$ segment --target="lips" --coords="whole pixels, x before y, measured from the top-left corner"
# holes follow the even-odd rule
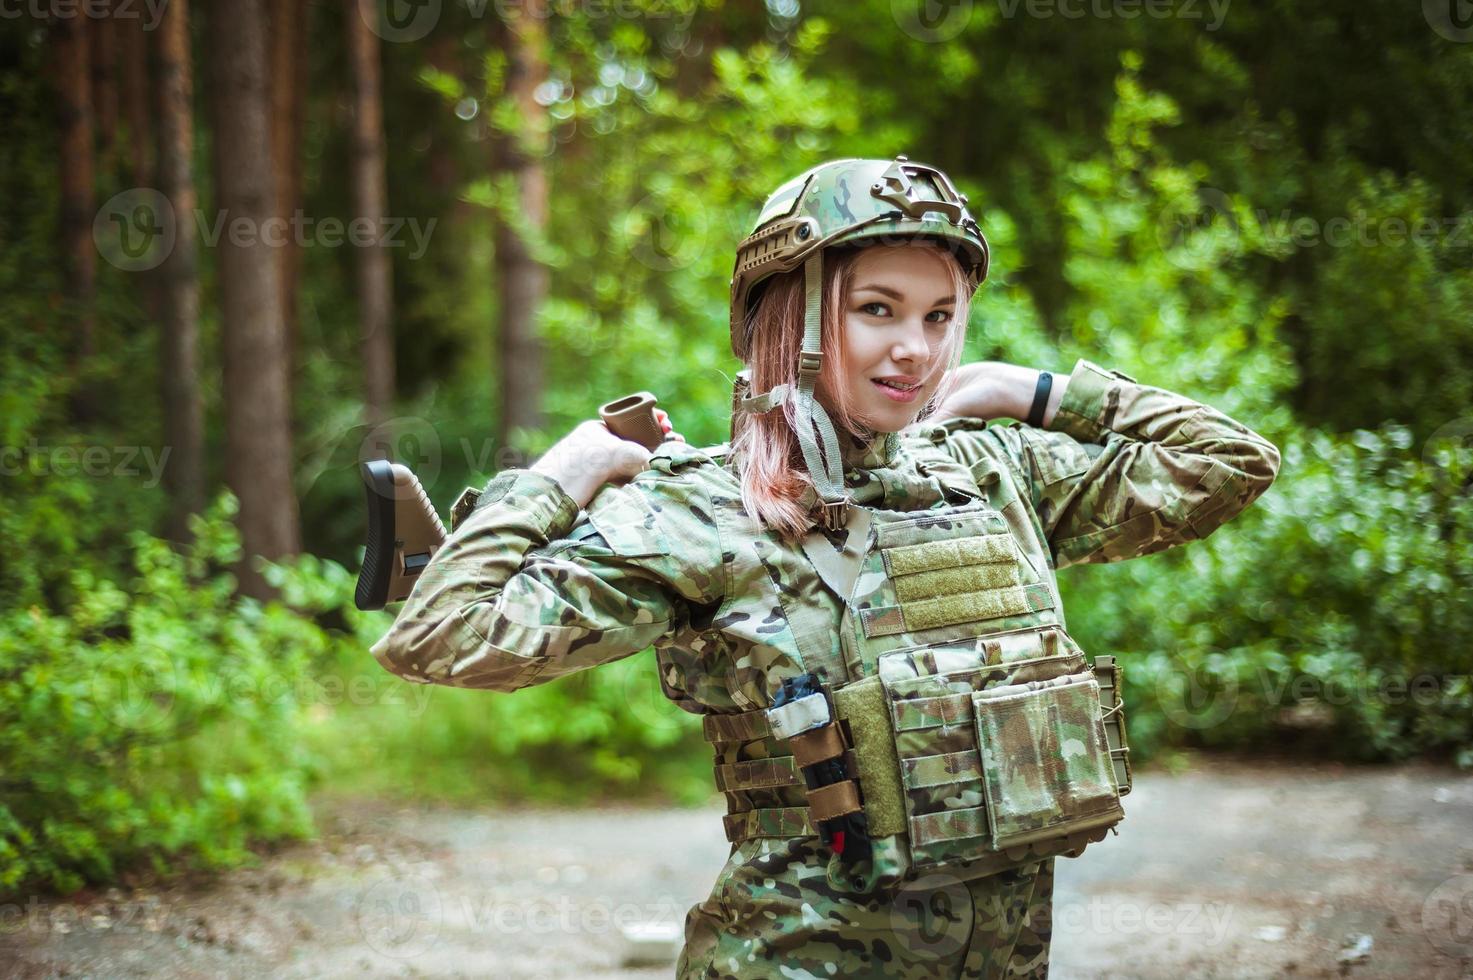
[[[906,388],[897,387],[878,379],[871,379],[877,390],[887,398],[893,401],[904,403],[910,402],[917,398],[920,388],[919,384]]]
[[[871,379],[876,383],[888,387],[892,389],[904,392],[912,391],[919,387],[920,382],[915,380],[891,377],[892,378],[879,378]]]

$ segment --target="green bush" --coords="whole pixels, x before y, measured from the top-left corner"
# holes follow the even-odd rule
[[[1466,485],[1467,451],[1450,440],[1414,451],[1409,428],[1392,425],[1339,440],[1322,434],[1298,434],[1284,443],[1282,472],[1271,490],[1233,523],[1204,541],[1155,557],[1113,565],[1067,569],[1060,575],[1073,630],[1092,653],[1115,653],[1125,667],[1129,732],[1137,755],[1147,757],[1167,744],[1271,749],[1287,745],[1340,759],[1389,761],[1419,756],[1450,756],[1462,767],[1473,766],[1473,502]]]
[[[40,884],[68,892],[88,881],[108,881],[127,865],[147,861],[157,868],[231,865],[247,859],[251,840],[307,835],[311,827],[305,796],[310,761],[296,736],[299,708],[290,687],[334,638],[285,606],[233,599],[234,578],[220,569],[239,552],[232,498],[224,494],[205,517],[195,519],[196,544],[182,554],[143,532],[130,533],[130,575],[113,582],[83,564],[71,570],[69,603],[58,610],[16,605],[0,613],[0,712],[0,893]]]

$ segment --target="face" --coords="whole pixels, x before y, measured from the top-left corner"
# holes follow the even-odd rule
[[[953,317],[956,299],[944,255],[929,247],[875,246],[863,250],[855,261],[853,287],[844,311],[845,382],[854,413],[878,432],[897,432],[911,423],[928,401],[942,377],[940,362]]]

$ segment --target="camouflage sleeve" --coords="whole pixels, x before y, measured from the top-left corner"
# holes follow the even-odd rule
[[[1211,407],[1080,358],[1074,369],[1057,413],[1047,429],[1018,425],[995,426],[973,433],[1020,471],[1058,566],[1121,560],[1148,554],[1206,537],[1242,511],[1272,484],[1280,464],[1280,453],[1269,441]],[[984,446],[963,442],[964,463],[975,464]]]
[[[584,514],[552,478],[527,470],[508,470],[493,480],[476,509],[457,526],[418,579],[392,627],[371,649],[381,666],[410,681],[509,692],[637,653],[675,627],[689,603],[714,601],[723,590],[721,550],[704,491],[694,484],[647,471],[623,487],[603,487]]]

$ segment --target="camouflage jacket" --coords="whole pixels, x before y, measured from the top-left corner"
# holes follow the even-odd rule
[[[390,630],[371,649],[386,669],[411,681],[511,692],[656,646],[664,692],[687,710],[709,715],[766,708],[781,681],[804,670],[783,601],[818,604],[830,615],[837,635],[844,609],[798,548],[759,528],[742,509],[737,476],[718,453],[671,442],[654,455],[650,468],[622,487],[605,487],[583,512],[549,477],[520,468],[497,475],[471,514],[458,525],[423,573]],[[952,489],[979,488],[1005,520],[1024,557],[1040,570],[1062,625],[1054,571],[1069,564],[1128,559],[1208,536],[1270,487],[1280,456],[1271,443],[1213,408],[1081,359],[1076,365],[1056,416],[1047,429],[960,419],[916,427],[852,455],[845,479],[860,503],[892,510],[924,510],[945,500]]]

